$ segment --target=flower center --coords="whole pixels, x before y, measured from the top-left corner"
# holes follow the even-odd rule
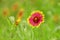
[[[34,23],[38,23],[39,21],[39,17],[34,17],[33,21]]]

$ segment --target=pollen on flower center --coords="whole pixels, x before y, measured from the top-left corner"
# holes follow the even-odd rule
[[[34,23],[38,23],[39,21],[39,17],[34,17],[33,20]]]

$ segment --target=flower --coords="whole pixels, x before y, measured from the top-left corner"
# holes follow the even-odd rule
[[[34,27],[32,28],[36,27],[39,27],[42,22],[43,24],[44,20],[44,16],[42,12],[38,10],[37,11],[33,11],[31,15],[32,16],[29,16],[27,20],[30,25]]]
[[[15,22],[16,27],[17,26],[21,20],[19,17]]]
[[[22,19],[24,10],[22,9],[20,9],[17,15],[17,19],[15,23],[17,26],[21,20]]]
[[[24,10],[25,9],[21,8],[18,13],[17,16],[17,18],[22,18]]]
[[[3,16],[5,17],[9,15],[9,11],[8,8],[3,8]]]
[[[17,2],[13,4],[12,7],[13,11],[16,11],[18,7],[18,2]]]

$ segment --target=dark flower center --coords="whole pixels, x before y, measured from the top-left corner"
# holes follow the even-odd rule
[[[38,17],[34,17],[33,20],[34,23],[38,23],[40,18]]]

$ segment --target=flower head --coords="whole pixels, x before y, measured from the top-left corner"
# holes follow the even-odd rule
[[[29,18],[27,20],[30,25],[34,27],[39,27],[42,22],[44,22],[44,16],[41,11],[35,11],[33,12],[32,13],[30,17],[29,15]]]
[[[20,9],[17,15],[17,19],[15,23],[17,26],[21,20],[22,19],[24,10],[22,9]]]
[[[12,7],[13,11],[16,11],[18,7],[18,2],[17,2],[13,4]]]
[[[9,15],[9,12],[8,8],[4,8],[3,11],[3,16],[5,17]]]

